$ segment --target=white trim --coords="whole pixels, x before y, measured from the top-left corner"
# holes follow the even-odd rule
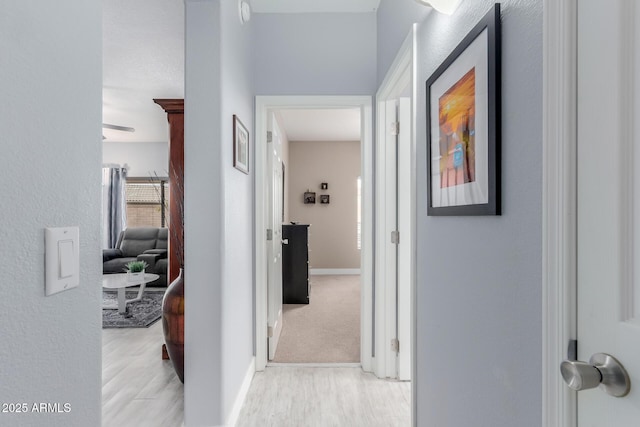
[[[399,357],[391,348],[390,341],[395,338],[409,337],[400,348],[409,348],[410,357],[402,360],[416,360],[415,329],[415,281],[416,215],[415,210],[416,184],[416,167],[415,118],[417,91],[415,77],[415,51],[416,25],[414,24],[405,39],[376,94],[376,104],[378,109],[377,136],[376,142],[378,157],[376,164],[376,182],[380,183],[376,190],[376,281],[375,285],[376,295],[385,296],[376,300],[375,340],[376,346],[374,373],[381,378],[389,377],[399,378]],[[386,186],[387,174],[395,175],[395,166],[383,160],[388,157],[386,139],[386,125],[390,120],[384,118],[389,114],[393,114],[393,107],[387,111],[386,101],[400,98],[408,85],[411,89],[411,125],[409,129],[410,137],[411,164],[409,170],[411,186],[410,195],[404,202],[409,203],[410,220],[408,224],[397,224],[401,231],[400,242],[409,246],[403,253],[413,254],[410,259],[396,265],[395,250],[389,251],[389,218],[393,223],[396,219],[394,211],[389,212],[387,208],[391,203],[384,199],[388,196],[396,200],[395,190]],[[408,297],[409,307],[405,310],[396,310],[396,287],[397,267],[410,264],[408,275],[409,279]],[[409,331],[404,334],[399,334],[398,327],[409,322]],[[415,364],[410,362],[411,378],[415,378]],[[401,315],[409,315],[408,321],[402,322]],[[401,124],[400,132],[407,128]],[[409,346],[405,345],[410,340]]]
[[[575,394],[563,383],[559,369],[560,364],[565,357],[569,340],[576,338],[576,212],[577,182],[576,167],[577,95],[577,0],[558,1],[554,0],[544,0],[543,55],[543,193],[542,244],[543,284],[542,319],[543,323],[542,340],[542,427],[577,427],[577,405]]]
[[[391,94],[391,99],[385,99],[377,98],[377,126],[375,176],[376,187],[375,192],[375,284],[375,317],[374,321],[375,351],[375,359],[374,372],[378,378],[397,378],[397,353],[392,350],[391,344],[392,340],[397,338],[397,313],[396,306],[397,288],[397,246],[391,243],[391,233],[396,229],[397,221],[396,173],[397,145],[391,124],[397,120],[397,101]]]
[[[636,36],[635,30],[636,0],[627,0],[621,4],[622,9],[621,42],[621,87],[630,89],[620,92],[620,112],[622,117],[620,121],[620,189],[622,196],[622,201],[620,221],[623,232],[621,234],[622,246],[620,263],[621,267],[620,306],[620,321],[626,322],[635,318],[634,273],[634,230],[634,203],[635,195],[634,146],[636,141],[635,120],[637,109],[635,105],[636,90],[635,86]]]
[[[411,314],[410,318],[411,326],[411,376],[412,380],[411,385],[411,427],[417,427],[418,396],[416,379],[418,370],[417,345],[417,312],[418,308],[417,299],[417,234],[417,204],[412,213],[412,225],[414,232],[411,243],[411,251],[413,254],[413,263],[411,285]],[[417,24],[414,23],[411,30],[412,38],[411,71],[413,76],[412,91],[412,106],[414,123],[412,129],[413,134],[411,151],[415,155],[417,151],[416,130],[416,117],[418,94],[417,66],[418,62],[417,51]],[[417,200],[417,163],[413,161],[411,173],[413,200]]]
[[[244,404],[253,379],[255,372],[255,358],[252,358],[248,368],[245,375],[242,383],[235,400],[230,413],[225,424],[228,427],[234,427],[237,422],[242,408]]]
[[[267,111],[274,108],[336,108],[355,107],[361,109],[362,171],[363,188],[362,195],[362,209],[361,292],[362,303],[361,314],[361,361],[364,370],[371,366],[372,320],[373,316],[372,305],[373,298],[372,291],[372,242],[373,234],[372,225],[372,156],[373,145],[372,132],[372,98],[367,96],[256,96],[255,129],[255,159],[254,163],[255,187],[255,267],[256,287],[255,294],[256,348],[255,363],[257,371],[263,371],[267,365],[267,278],[266,251],[267,247],[266,232],[266,199],[268,192],[265,191],[268,184],[265,179],[266,149]]]
[[[310,275],[361,275],[361,269],[310,269],[309,272]]]
[[[361,132],[365,143],[361,144],[361,259],[361,359],[362,369],[366,372],[371,372],[374,360],[373,352],[374,314],[373,306],[374,302],[373,288],[374,284],[374,202],[374,169],[373,118],[373,110],[372,99],[369,99],[369,104],[362,108],[363,114]]]

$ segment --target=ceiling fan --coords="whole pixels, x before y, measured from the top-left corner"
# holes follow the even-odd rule
[[[102,127],[105,129],[109,129],[114,130],[128,132],[135,132],[135,128],[131,127],[122,126],[104,123],[102,123]],[[103,134],[102,138],[103,140],[107,138]]]

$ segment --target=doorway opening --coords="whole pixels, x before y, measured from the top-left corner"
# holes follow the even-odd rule
[[[283,271],[277,266],[282,260],[282,244],[284,240],[281,227],[273,227],[273,218],[282,219],[279,213],[272,208],[281,206],[276,189],[284,187],[279,182],[278,171],[283,169],[271,160],[275,151],[277,157],[281,152],[272,148],[267,141],[270,137],[274,142],[278,136],[272,132],[281,132],[276,121],[275,127],[268,121],[275,111],[287,111],[314,110],[354,110],[359,115],[360,145],[360,175],[362,179],[362,216],[360,229],[362,237],[359,259],[361,265],[360,326],[360,358],[357,362],[370,371],[372,355],[373,302],[372,287],[372,206],[372,102],[370,97],[307,97],[303,96],[285,97],[257,97],[256,102],[256,301],[256,370],[264,370],[270,358],[274,358],[278,339],[282,329],[282,310],[277,310],[283,299],[282,279],[271,274]],[[331,197],[334,188],[329,180],[316,177],[320,182],[303,184],[302,193],[298,195],[307,213],[328,214],[328,209],[336,199]],[[327,272],[332,273],[357,272],[357,268],[345,268]],[[292,171],[292,167],[285,165],[284,172],[286,182]],[[302,221],[291,217],[291,212],[286,212],[288,223]],[[315,193],[312,203],[303,193]],[[357,175],[354,181],[354,192],[357,192]],[[308,147],[301,146],[302,156]],[[354,211],[353,226],[357,227]],[[309,201],[309,206],[305,206],[305,200]],[[357,242],[357,235],[352,238]],[[319,270],[332,270],[327,268]]]
[[[270,364],[360,364],[361,303],[360,292],[361,249],[359,184],[361,172],[361,114],[358,108],[336,108],[310,109],[276,109],[268,111],[268,126],[271,137],[268,143],[267,167],[270,173],[271,191],[269,217],[275,238],[271,242],[271,252],[268,256],[269,286],[274,292],[269,294],[268,319],[271,332],[267,343]]]

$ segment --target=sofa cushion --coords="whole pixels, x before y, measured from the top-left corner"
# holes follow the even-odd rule
[[[122,251],[119,249],[103,249],[103,262],[105,262],[115,258],[118,258],[123,256]]]
[[[160,228],[158,231],[157,240],[155,248],[160,249],[168,249],[168,228]]]
[[[156,249],[158,241],[159,229],[160,228],[142,227],[140,228],[130,228],[123,231],[122,237],[119,248],[123,251],[124,256],[129,257],[136,256],[150,249]]]
[[[126,273],[126,266],[129,262],[138,260],[136,257],[123,257],[119,258],[112,259],[103,263],[103,274],[122,273]]]

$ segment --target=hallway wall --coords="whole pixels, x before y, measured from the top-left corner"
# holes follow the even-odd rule
[[[502,217],[427,217],[426,158],[425,81],[484,14],[490,10],[494,2],[486,0],[463,0],[454,15],[446,16],[434,11],[419,24],[417,39],[417,206],[418,243],[417,298],[417,425],[493,427],[539,427],[541,423],[541,365],[542,343],[541,245],[542,107],[542,0],[502,0],[503,41],[502,46]],[[389,28],[395,22],[387,8],[391,6],[411,10],[415,8],[414,0],[383,0],[379,12],[390,17],[379,16],[379,41],[393,36]],[[396,35],[398,47],[410,29]]]
[[[0,216],[2,220],[0,254],[0,282],[2,289],[0,304],[0,401],[4,404],[27,403],[26,412],[0,412],[0,425],[37,427],[99,426],[101,415],[101,225],[101,172],[102,26],[101,3],[82,0],[69,0],[64,2],[29,1],[3,2],[0,17],[0,95],[0,136],[3,154],[0,158],[0,168],[3,184],[0,188]],[[45,296],[45,272],[44,228],[64,226],[79,226],[80,283],[78,287],[50,296]],[[54,405],[60,413],[38,412],[40,402]]]
[[[242,25],[239,19],[237,2],[233,0],[186,0],[185,166],[185,326],[185,427],[225,425],[232,413],[235,403],[253,359],[254,330],[253,309],[254,304],[253,281],[253,148],[250,153],[248,175],[233,167],[233,114],[237,115],[249,131],[250,144],[254,144],[252,68],[250,43],[252,22]]]
[[[372,12],[340,14],[332,13],[284,14],[254,14],[252,18],[253,30],[254,83],[256,95],[372,95],[376,89],[376,13]]]

